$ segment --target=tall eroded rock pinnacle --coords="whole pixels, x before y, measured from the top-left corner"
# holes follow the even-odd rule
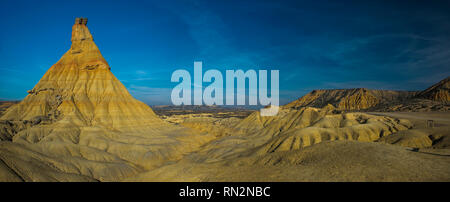
[[[93,40],[91,33],[86,25],[87,19],[77,19],[72,28],[72,43],[71,47],[62,57],[59,61],[50,68],[33,89],[29,91],[29,95],[19,104],[6,112],[2,119],[13,120],[31,120],[37,117],[48,120],[54,123],[56,122],[69,124],[74,124],[80,126],[93,126],[102,125],[109,128],[119,129],[123,127],[138,126],[151,124],[159,121],[151,109],[146,105],[141,102],[134,99],[122,84],[111,72],[108,64],[100,52]]]
[[[166,123],[157,117],[149,106],[133,98],[124,86],[112,73],[108,64],[97,47],[87,26],[87,19],[77,18],[72,28],[72,45],[56,64],[51,67],[29,93],[24,100],[8,109],[0,119],[0,181],[85,181],[96,180],[105,181],[118,180],[161,165],[168,161],[177,161],[185,154],[193,151],[206,142],[211,140],[212,136],[194,133],[188,129]]]

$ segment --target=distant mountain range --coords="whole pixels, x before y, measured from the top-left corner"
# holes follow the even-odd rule
[[[448,77],[423,91],[405,91],[383,90],[373,90],[364,88],[344,89],[314,90],[302,97],[284,106],[284,108],[316,107],[322,108],[329,104],[331,104],[339,110],[348,111],[448,111],[450,108],[450,96],[449,92],[450,86],[450,77]]]

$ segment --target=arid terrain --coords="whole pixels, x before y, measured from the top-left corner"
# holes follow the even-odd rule
[[[446,181],[450,181],[450,147],[449,77],[423,91],[398,91],[372,90],[363,88],[315,90],[282,107],[276,116],[261,116],[259,110],[253,110],[207,106],[195,107],[149,106],[133,98],[123,84],[112,74],[111,69],[96,45],[84,19],[77,19],[72,28],[72,45],[56,64],[51,67],[21,102],[14,104],[2,104],[0,123],[0,181]]]
[[[126,179],[130,181],[445,181],[449,181],[450,151],[449,145],[450,112],[374,112],[364,113],[356,112],[334,114],[335,109],[330,106],[322,109],[307,107],[297,110],[285,110],[278,116],[263,120],[256,112],[243,120],[235,120],[231,118],[218,120],[196,114],[172,117],[181,125],[202,131],[214,132],[211,128],[222,126],[231,132],[225,133],[215,133],[218,138],[195,152],[191,153],[176,163],[170,163],[157,169]],[[432,128],[427,126],[427,120],[435,120]]]
[[[3,115],[4,112],[11,106],[18,103],[20,101],[0,101],[0,116]]]

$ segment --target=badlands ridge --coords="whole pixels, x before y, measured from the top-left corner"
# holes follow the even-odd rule
[[[449,145],[450,117],[448,111],[448,78],[422,92],[383,91],[363,89],[337,90],[316,90],[281,108],[277,116],[263,117],[257,111],[244,118],[183,115],[175,115],[160,119],[149,106],[133,98],[119,80],[112,74],[111,69],[94,42],[84,19],[77,19],[72,28],[72,45],[59,61],[49,69],[24,100],[8,108],[0,118],[0,181],[450,181],[450,154]],[[422,118],[412,114],[386,113],[408,108],[412,111],[434,111],[421,113]],[[424,125],[429,118],[437,121],[432,129]],[[414,108],[412,104],[420,101],[420,107]],[[431,105],[423,105],[424,100],[429,100]]]

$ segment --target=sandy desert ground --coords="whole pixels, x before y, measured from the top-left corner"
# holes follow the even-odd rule
[[[450,112],[405,112],[383,113],[373,112],[375,114],[397,118],[409,118],[412,125],[411,129],[399,131],[371,142],[350,140],[343,140],[335,141],[328,139],[300,149],[285,148],[280,151],[260,153],[263,146],[256,147],[248,151],[218,160],[212,160],[205,156],[214,155],[215,149],[207,146],[198,152],[194,152],[178,162],[173,162],[154,170],[126,179],[132,181],[280,181],[446,181],[450,180],[450,150],[448,146],[448,135],[450,120]],[[435,128],[427,128],[425,122],[430,119],[435,120]],[[232,150],[239,150],[238,145],[226,144]],[[227,140],[217,140],[215,146],[222,144]],[[184,119],[189,123],[198,116]],[[311,130],[319,130],[317,127]]]
[[[315,90],[281,108],[277,116],[261,116],[259,111],[243,110],[192,110],[188,113],[169,109],[164,113],[158,107],[158,115],[147,105],[133,98],[126,88],[113,74],[109,65],[100,53],[86,24],[87,20],[77,18],[72,28],[72,46],[45,74],[20,103],[2,105],[0,121],[0,181],[450,181],[450,129],[449,95],[450,77],[423,91],[406,92],[360,89]],[[412,112],[365,112],[370,109],[416,111]],[[428,127],[426,123],[429,119],[434,120],[434,127]],[[432,110],[441,112],[421,112]]]

